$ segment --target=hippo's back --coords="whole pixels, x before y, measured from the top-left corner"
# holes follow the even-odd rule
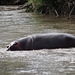
[[[75,36],[71,35],[72,34],[62,33],[52,33],[48,34],[40,34],[31,36],[33,37],[33,49],[43,49],[41,48],[48,49],[60,48],[64,48],[75,47]]]

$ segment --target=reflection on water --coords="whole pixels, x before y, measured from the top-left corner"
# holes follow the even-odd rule
[[[0,7],[3,9],[0,9],[0,74],[3,75],[74,75],[75,73],[75,50],[74,48],[66,49],[58,49],[48,50],[26,51],[19,51],[13,52],[11,51],[7,52],[6,50],[6,46],[12,41],[25,36],[38,33],[42,33],[59,32],[65,32],[70,33],[75,35],[75,23],[72,18],[72,20],[65,18],[60,18],[50,16],[38,15],[31,13],[25,13],[24,10],[5,10],[4,11],[5,7]]]

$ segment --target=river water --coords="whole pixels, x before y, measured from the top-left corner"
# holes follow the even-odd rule
[[[11,42],[22,37],[24,37],[33,34],[43,33],[60,32],[69,33],[75,35],[75,23],[74,18],[72,19],[58,17],[49,16],[41,15],[37,15],[33,13],[27,13],[23,12],[26,10],[16,10],[14,9],[18,7],[10,6],[10,8],[6,6],[0,6],[0,75],[75,75],[75,48],[63,49],[52,49],[48,50],[46,49],[42,50],[26,51],[6,51],[6,46]]]

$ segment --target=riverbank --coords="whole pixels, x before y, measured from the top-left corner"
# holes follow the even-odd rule
[[[68,16],[73,15],[75,15],[75,9],[74,11],[75,7],[75,1],[73,0],[62,0],[64,1],[60,0],[55,0],[57,1],[53,0],[46,0],[48,1],[44,0],[28,0],[27,2],[23,7],[27,9],[27,11],[33,11],[37,13],[48,15],[55,15],[59,16],[64,15],[70,15]]]
[[[60,0],[46,0],[48,1],[44,0],[9,0],[11,1],[7,0],[6,1],[4,0],[3,1],[1,0],[0,3],[0,5],[22,5],[17,9],[23,9],[24,8],[26,12],[33,12],[46,15],[56,15],[57,16],[66,15],[70,16],[71,15],[75,15],[75,1],[73,0],[62,0],[64,1]],[[15,9],[15,8],[14,7],[14,9]]]

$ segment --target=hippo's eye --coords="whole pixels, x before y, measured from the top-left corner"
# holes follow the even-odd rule
[[[17,45],[18,43],[19,42],[15,42],[14,45]]]

